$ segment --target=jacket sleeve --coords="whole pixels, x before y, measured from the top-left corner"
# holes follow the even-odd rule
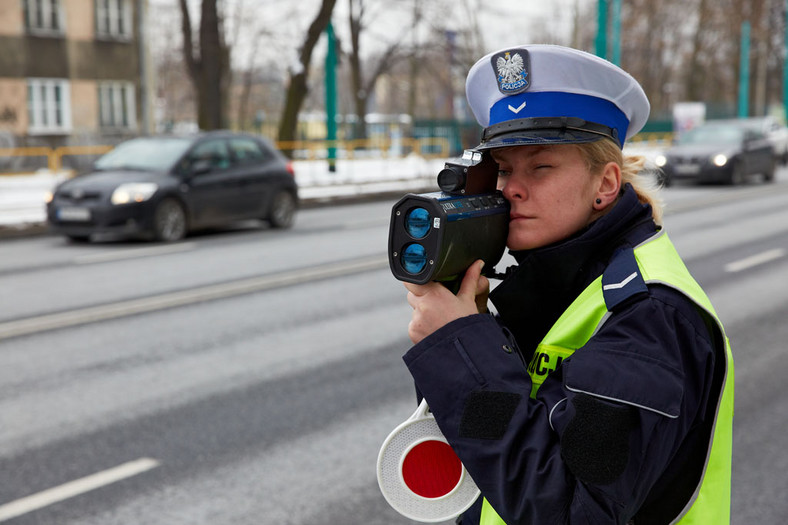
[[[704,320],[687,299],[674,292],[661,290],[618,311],[590,341],[566,360],[543,384],[535,399],[530,398],[531,381],[521,357],[496,320],[488,315],[472,315],[446,325],[412,348],[404,358],[420,392],[424,395],[441,429],[487,500],[508,525],[523,523],[624,523],[632,518],[683,442],[705,401],[713,363],[713,352]]]

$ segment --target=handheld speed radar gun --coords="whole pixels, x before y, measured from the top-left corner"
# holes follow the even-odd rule
[[[509,206],[500,191],[496,190],[498,166],[487,151],[466,150],[461,157],[447,162],[437,177],[440,192],[420,194],[407,194],[394,205],[391,216],[388,246],[391,271],[398,280],[419,284],[435,281],[448,282],[459,280],[470,265],[479,258],[485,261],[485,271],[490,272],[499,261],[504,252],[508,230]]]
[[[392,210],[388,243],[390,267],[395,277],[402,281],[421,284],[436,280],[454,292],[468,267],[478,259],[484,260],[486,273],[491,276],[504,251],[508,232],[509,206],[501,192],[496,190],[498,167],[489,153],[467,149],[461,157],[447,162],[437,177],[441,192],[406,195],[395,204]],[[478,497],[480,491],[441,432],[426,402],[422,400],[420,406],[412,416],[392,431],[381,447],[378,458],[377,475],[380,489],[388,503],[402,515],[419,522],[435,523],[456,517],[469,508]]]

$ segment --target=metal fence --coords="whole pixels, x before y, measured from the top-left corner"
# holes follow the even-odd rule
[[[74,168],[64,161],[69,157],[99,156],[111,150],[114,146],[106,145],[94,145],[92,146],[62,146],[54,148],[46,147],[34,147],[0,148],[0,172],[7,174],[34,171],[41,169],[46,169],[53,172]]]
[[[295,160],[324,160],[329,158],[329,152],[337,159],[384,158],[399,158],[414,154],[427,158],[447,158],[451,156],[449,140],[442,137],[423,137],[421,138],[377,139],[337,141],[314,140],[280,141],[273,144],[282,151],[287,151]],[[0,173],[6,175],[32,172],[44,169],[54,172],[63,171],[79,171],[99,156],[109,151],[115,146],[107,145],[88,146],[34,147],[0,148]]]

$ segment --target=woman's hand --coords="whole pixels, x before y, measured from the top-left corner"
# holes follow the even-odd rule
[[[444,286],[436,282],[420,285],[409,283],[404,283],[409,292],[407,298],[408,302],[414,309],[408,329],[409,335],[414,344],[419,342],[430,334],[452,321],[466,316],[487,311],[487,300],[489,293],[489,280],[481,274],[484,262],[478,259],[466,272],[456,296]]]

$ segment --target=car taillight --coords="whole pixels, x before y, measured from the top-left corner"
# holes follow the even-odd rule
[[[286,169],[291,176],[295,177],[295,173],[292,162],[287,162],[286,165]]]

